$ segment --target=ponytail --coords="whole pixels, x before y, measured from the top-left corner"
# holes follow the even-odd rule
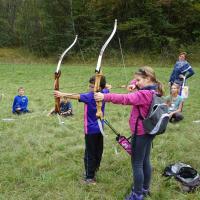
[[[163,85],[160,81],[156,80],[155,80],[157,87],[157,91],[159,95],[159,96],[163,96],[164,94],[164,86]]]

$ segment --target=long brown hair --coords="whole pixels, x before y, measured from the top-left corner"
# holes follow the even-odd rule
[[[170,95],[172,95],[171,88],[172,90],[172,86],[176,87],[177,91],[177,96],[179,93],[180,89],[180,85],[175,83],[173,83],[170,89]]]
[[[164,88],[162,83],[158,80],[157,81],[156,75],[154,71],[151,67],[147,66],[144,66],[142,67],[134,74],[142,76],[144,78],[145,78],[149,77],[151,81],[157,85],[157,90],[156,90],[160,96],[163,96],[164,94]]]

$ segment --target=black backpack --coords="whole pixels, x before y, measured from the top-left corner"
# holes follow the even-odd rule
[[[146,118],[144,118],[141,114],[140,110],[138,107],[139,113],[139,119],[143,120],[143,125],[145,132],[146,133],[152,135],[156,135],[164,133],[167,127],[167,125],[169,121],[168,107],[167,105],[161,97],[155,94],[153,94],[153,96],[152,101],[150,106],[149,111]]]
[[[195,190],[199,185],[200,187],[200,176],[197,171],[197,170],[191,167],[190,165],[183,163],[180,162],[180,163],[171,164],[165,168],[163,172],[163,176],[171,178],[172,177],[176,178],[174,179],[180,182],[182,186],[182,190],[185,192],[191,192]]]

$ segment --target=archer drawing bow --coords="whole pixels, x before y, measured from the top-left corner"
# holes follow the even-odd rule
[[[62,54],[59,59],[55,73],[54,89],[55,90],[59,90],[59,79],[61,75],[61,69],[60,71],[62,61],[67,52],[73,47],[77,40],[78,37],[77,34],[73,42]],[[59,97],[55,97],[55,113],[61,114],[60,113],[60,99]]]

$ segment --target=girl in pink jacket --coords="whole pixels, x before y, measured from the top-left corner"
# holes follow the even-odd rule
[[[126,94],[119,94],[111,93],[107,94],[97,93],[95,95],[95,100],[100,101],[104,100],[106,102],[111,102],[115,104],[129,105],[133,106],[130,115],[129,122],[130,128],[132,135],[132,163],[134,183],[134,187],[133,187],[130,195],[125,200],[143,200],[145,196],[149,194],[149,190],[151,178],[151,174],[152,170],[150,160],[150,153],[152,141],[155,136],[145,134],[141,119],[139,117],[139,109],[142,116],[146,117],[148,113],[151,104],[152,98],[154,93],[158,93],[161,97],[163,94],[163,88],[161,83],[157,80],[154,72],[152,68],[147,66],[144,66],[138,70],[135,74],[135,86],[140,89],[132,93]]]

